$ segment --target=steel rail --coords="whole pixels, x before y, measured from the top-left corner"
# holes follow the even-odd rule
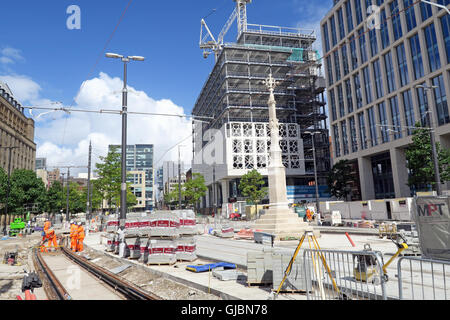
[[[69,258],[110,286],[121,293],[129,299],[132,300],[164,300],[155,294],[149,293],[142,290],[133,284],[118,277],[109,271],[99,266],[94,265],[84,258],[75,254],[66,247],[61,245],[62,252]]]
[[[33,258],[35,266],[35,269],[39,270],[38,272],[45,276],[47,280],[46,283],[43,283],[47,296],[50,298],[52,298],[48,296],[51,295],[48,291],[48,284],[54,293],[53,297],[57,298],[60,300],[71,300],[71,297],[54,274],[47,265],[39,252],[38,248],[34,248],[34,253]]]

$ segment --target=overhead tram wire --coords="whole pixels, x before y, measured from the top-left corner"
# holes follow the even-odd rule
[[[89,72],[87,79],[82,84],[76,95],[73,99],[72,104],[71,102],[70,108],[72,108],[74,104],[76,99],[83,89],[85,85],[87,80],[91,77],[109,45],[113,38],[113,37],[118,29],[124,18],[126,13],[131,5],[133,1],[134,0],[130,0],[128,3],[121,16],[113,31],[106,42],[102,50],[99,54],[97,59],[94,65]],[[68,118],[66,116],[63,132],[61,145],[64,145],[65,135],[66,134],[67,122]]]

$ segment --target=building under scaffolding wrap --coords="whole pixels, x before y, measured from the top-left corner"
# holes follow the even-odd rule
[[[277,116],[280,123],[280,145],[283,152],[283,162],[286,168],[288,191],[288,198],[295,203],[302,200],[315,201],[314,166],[311,135],[303,132],[322,132],[315,135],[315,141],[319,186],[326,186],[326,174],[330,168],[330,156],[326,109],[324,98],[325,81],[321,74],[321,61],[313,46],[316,39],[314,31],[259,25],[247,24],[246,17],[241,17],[243,2],[248,4],[249,0],[236,0],[237,6],[232,16],[238,20],[238,38],[236,43],[223,43],[217,42],[209,47],[215,52],[216,63],[199,96],[193,111],[194,118],[202,121],[193,121],[193,137],[194,151],[193,172],[204,175],[209,190],[202,204],[202,208],[213,208],[215,204],[220,208],[232,199],[240,200],[239,179],[250,170],[256,169],[266,177],[269,160],[270,140],[268,102],[269,92],[263,81],[271,74],[278,83],[274,93],[277,105]],[[293,191],[303,189],[295,200]]]

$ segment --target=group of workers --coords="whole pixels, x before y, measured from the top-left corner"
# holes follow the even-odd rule
[[[83,242],[85,237],[85,231],[83,226],[81,222],[76,223],[72,220],[71,222],[70,220],[70,232],[71,246],[71,250],[74,252],[82,252],[84,248],[83,246]]]
[[[85,231],[83,226],[81,222],[74,222],[73,219],[70,223],[70,230],[71,250],[74,252],[82,252],[84,248],[83,243],[85,236]],[[58,247],[57,238],[54,230],[51,226],[51,223],[49,219],[47,219],[44,224],[42,235],[43,236],[41,244],[41,252],[48,252],[54,250]],[[48,243],[47,248],[45,245],[46,241]]]

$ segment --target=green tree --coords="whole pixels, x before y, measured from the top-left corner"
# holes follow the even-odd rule
[[[176,184],[173,191],[169,192],[164,194],[164,200],[167,205],[171,206],[175,206],[178,204],[179,196],[179,189],[178,184]],[[183,186],[182,188],[182,193],[183,191]]]
[[[407,165],[406,165],[410,172],[407,185],[414,188],[417,191],[426,189],[429,185],[436,187],[435,179],[434,177],[435,173],[432,154],[432,150],[430,134],[428,129],[419,128],[413,131],[412,144],[406,149],[405,156],[406,154]],[[450,150],[442,147],[437,141],[436,146],[436,150],[438,155],[439,167],[441,182],[443,183],[450,180]],[[417,123],[415,127],[421,127],[421,123]]]
[[[46,190],[42,179],[37,177],[35,172],[30,170],[24,170],[20,169],[13,172],[11,176],[11,188],[8,206],[9,207],[8,211],[14,214],[20,215],[25,213],[25,209],[24,206],[28,205],[37,204],[40,213],[45,209],[46,199]]]
[[[114,203],[117,207],[120,206],[121,182],[121,156],[117,148],[111,148],[106,157],[100,157],[101,163],[96,163],[96,172],[99,177],[96,184],[96,188],[107,202],[110,208]],[[127,182],[127,208],[133,207],[137,204],[137,200],[130,190],[130,184]]]
[[[349,194],[351,193],[351,189],[348,187],[350,182],[352,182],[354,179],[351,166],[348,160],[341,160],[335,164],[328,175],[327,180],[328,187],[331,195],[339,199],[346,199]]]
[[[254,169],[254,170],[250,171],[242,177],[239,186],[240,191],[244,197],[251,201],[251,203],[255,205],[256,213],[257,211],[257,207],[258,203],[262,201],[266,196],[268,192],[268,188],[264,187],[265,183],[262,175],[258,171]]]
[[[64,190],[60,182],[59,181],[55,181],[49,189],[48,189],[46,197],[46,201],[45,210],[50,213],[58,213],[66,207],[65,202],[66,196],[65,198]]]
[[[197,205],[200,199],[206,195],[206,191],[208,190],[205,184],[205,180],[203,176],[202,175],[198,173],[194,173],[192,179],[188,181],[185,183],[183,193],[186,199],[186,202],[191,205],[196,209],[197,209]]]

